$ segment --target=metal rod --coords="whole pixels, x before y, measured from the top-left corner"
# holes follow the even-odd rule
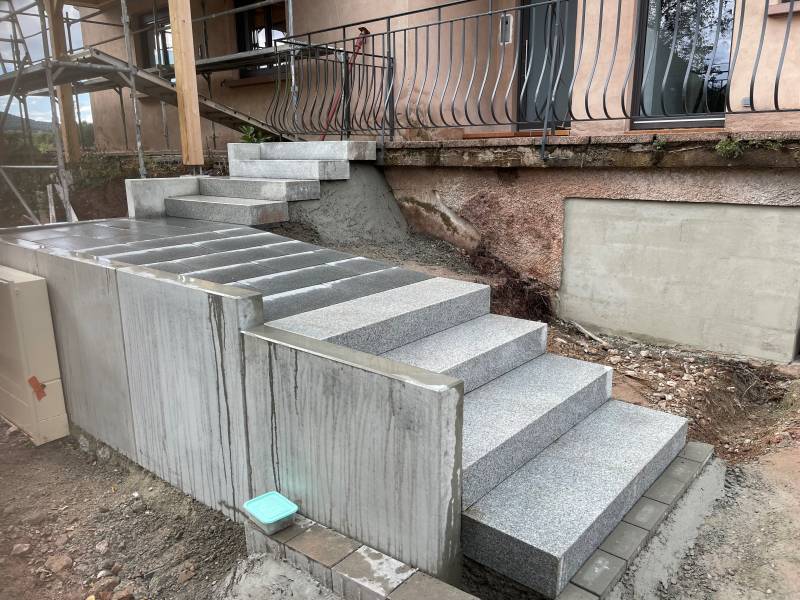
[[[121,10],[121,16],[123,27],[126,51],[129,68],[129,82],[130,96],[132,104],[136,141],[136,146],[139,168],[139,173],[141,178],[147,178],[147,173],[144,158],[142,143],[141,123],[139,111],[139,103],[136,90],[136,71],[133,45],[131,37],[130,24],[130,19],[127,6],[127,0],[120,0]]]
[[[6,173],[3,167],[0,167],[0,174],[12,192],[20,203],[30,219],[35,225],[40,225],[41,223],[37,216],[32,210]]]

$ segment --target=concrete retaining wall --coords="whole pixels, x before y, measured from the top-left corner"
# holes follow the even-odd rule
[[[564,267],[558,299],[558,315],[602,331],[688,345],[723,352],[787,362],[796,357],[800,310],[800,216],[798,208],[586,199],[566,200],[564,231]]]
[[[275,488],[299,502],[303,514],[404,562],[447,580],[457,580],[460,566],[461,446],[463,397],[461,381],[262,325],[244,333],[245,343],[247,406],[254,488],[256,494]]]
[[[119,298],[136,444],[136,462],[208,505],[238,520],[238,509],[250,496],[243,381],[241,364],[242,350],[240,330],[264,321],[260,294],[233,287],[197,282],[179,282],[175,276],[142,267],[118,269]]]

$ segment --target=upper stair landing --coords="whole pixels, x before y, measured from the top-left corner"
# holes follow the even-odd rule
[[[349,178],[349,162],[353,160],[374,161],[376,156],[376,142],[360,141],[321,141],[319,142],[288,142],[253,144],[233,143],[228,146],[229,169],[231,176],[309,179],[314,180],[341,180]]]

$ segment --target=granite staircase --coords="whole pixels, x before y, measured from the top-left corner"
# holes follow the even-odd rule
[[[437,277],[252,229],[218,227],[212,231],[83,251],[131,263],[261,292],[267,325],[456,377],[464,382],[462,453],[462,547],[465,556],[551,598],[574,588],[569,583],[685,447],[686,419],[611,399],[612,369],[547,353],[547,325],[491,314],[489,286]],[[201,196],[172,198],[168,204],[169,215],[239,224],[249,215],[279,210],[272,205],[317,196],[320,180],[348,177],[349,161],[374,159],[374,144],[346,142],[230,145],[230,178],[203,178]]]
[[[376,160],[375,142],[332,142],[240,144],[229,144],[229,177],[200,177],[200,194],[169,197],[164,201],[167,216],[252,226],[273,224],[289,221],[289,202],[316,200],[320,198],[320,180],[348,180],[350,160]]]

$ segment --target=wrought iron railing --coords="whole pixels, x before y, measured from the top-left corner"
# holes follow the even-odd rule
[[[628,120],[634,128],[720,126],[730,113],[776,113],[800,109],[800,60],[790,60],[790,50],[800,43],[800,32],[793,31],[795,0],[786,0],[778,16],[770,0],[523,0],[517,7],[509,0],[464,0],[308,33],[283,40],[280,59],[272,69],[276,82],[267,102],[265,122],[288,137],[372,135],[393,138],[399,130],[417,130],[406,135],[425,137],[431,129],[466,128],[491,131],[541,130],[547,132],[589,121]]]

